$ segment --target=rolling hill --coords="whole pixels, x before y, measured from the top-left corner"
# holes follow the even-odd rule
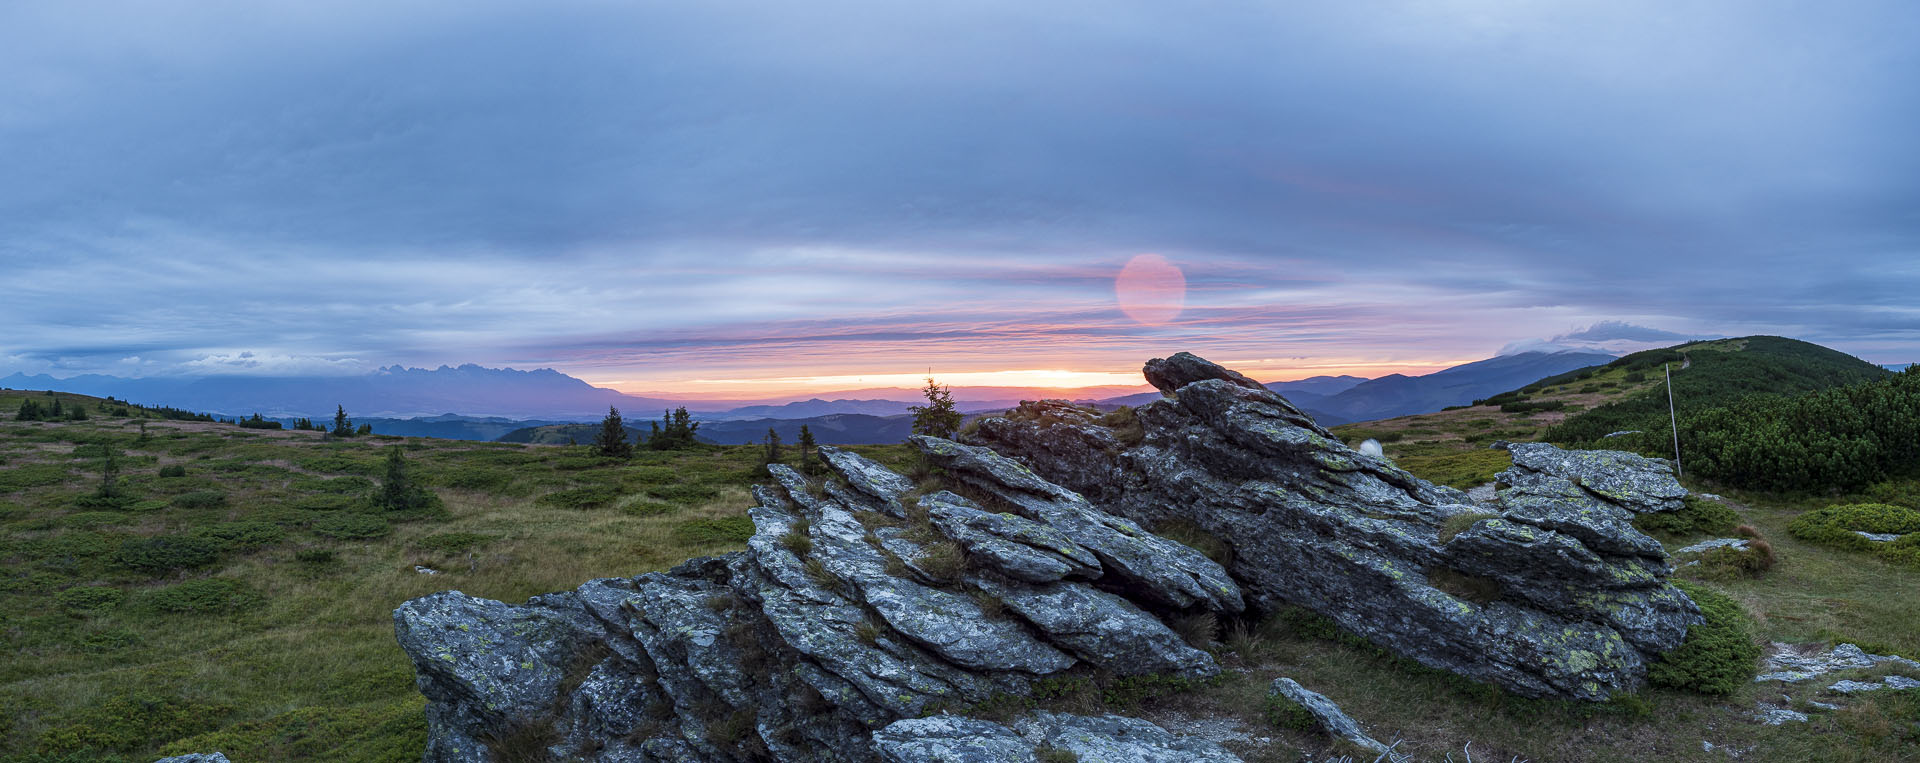
[[[1615,359],[1611,355],[1583,352],[1525,352],[1468,363],[1421,376],[1390,375],[1359,383],[1335,394],[1319,398],[1298,395],[1279,389],[1292,402],[1325,423],[1339,424],[1438,411],[1451,406],[1462,405],[1543,378],[1580,368],[1606,363]]]

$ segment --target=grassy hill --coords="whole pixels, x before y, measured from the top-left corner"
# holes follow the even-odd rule
[[[150,761],[164,753],[220,749],[236,760],[417,761],[426,729],[409,665],[392,638],[391,609],[406,599],[449,588],[507,601],[575,587],[584,580],[663,569],[691,556],[740,548],[760,451],[753,445],[641,454],[628,463],[591,459],[583,448],[375,437],[332,439],[316,433],[248,430],[225,424],[102,414],[105,401],[59,394],[64,406],[86,405],[88,421],[18,422],[11,418],[26,393],[0,391],[0,651],[0,761]],[[1212,649],[1228,670],[1223,679],[1183,691],[1147,687],[1074,693],[1059,710],[1130,713],[1171,724],[1196,716],[1226,718],[1274,741],[1249,760],[1323,759],[1340,749],[1321,736],[1268,724],[1265,683],[1284,674],[1328,695],[1384,740],[1402,739],[1422,759],[1438,759],[1471,741],[1475,760],[1725,760],[1724,752],[1702,752],[1701,739],[1753,750],[1752,760],[1910,760],[1920,692],[1882,693],[1837,712],[1813,711],[1795,689],[1796,705],[1815,714],[1812,723],[1765,728],[1745,719],[1758,700],[1778,696],[1778,686],[1753,684],[1724,699],[1654,689],[1610,705],[1530,701],[1416,667],[1340,636],[1312,617],[1286,612],[1262,621],[1216,623]],[[1853,551],[1798,541],[1785,528],[1795,516],[1822,503],[1741,494],[1738,516],[1772,541],[1780,562],[1765,576],[1711,579],[1753,615],[1760,638],[1793,641],[1845,640],[1920,658],[1920,572]],[[1616,368],[1528,393],[1532,402],[1571,401],[1561,410],[1504,411],[1487,405],[1340,430],[1345,436],[1397,434],[1387,452],[1424,477],[1445,477],[1460,457],[1505,459],[1484,442],[1541,433],[1574,406],[1615,399],[1642,387]],[[367,505],[390,448],[401,448],[410,471],[441,498],[442,510],[393,515]],[[94,500],[107,452],[115,452],[125,499],[107,509]],[[899,445],[855,448],[899,468],[910,459]],[[1920,488],[1915,484],[1876,497],[1913,504]],[[198,559],[153,553],[174,546],[204,551]],[[1703,536],[1662,537],[1672,547]],[[1435,456],[1421,464],[1414,446]]]
[[[1675,406],[1681,418],[1759,395],[1790,394],[1860,383],[1889,376],[1885,370],[1840,352],[1806,342],[1778,337],[1752,337],[1704,341],[1635,353],[1605,363],[1542,379],[1466,406],[1440,412],[1339,426],[1333,430],[1350,442],[1378,438],[1404,466],[1435,481],[1464,489],[1487,482],[1508,463],[1504,455],[1484,447],[1495,440],[1548,441],[1571,447],[1631,450],[1654,456],[1673,456],[1663,364],[1672,367]]]
[[[383,437],[335,439],[313,432],[245,430],[231,425],[102,415],[115,404],[84,396],[0,391],[0,653],[0,760],[154,760],[162,751],[224,750],[235,760],[418,761],[426,729],[410,666],[393,641],[390,610],[407,599],[450,588],[508,601],[576,586],[587,579],[664,569],[692,556],[738,549],[749,532],[747,488],[759,473],[759,448],[734,447],[642,454],[630,462],[605,462],[575,448]],[[444,512],[413,518],[386,516],[366,506],[388,448],[402,448],[411,472],[443,498]],[[90,410],[84,422],[15,422],[12,415],[26,395]],[[126,503],[107,510],[90,506],[108,448],[116,451]],[[178,547],[180,556],[123,557],[123,549],[149,549],[155,538]],[[905,455],[895,446],[859,449],[886,462]]]

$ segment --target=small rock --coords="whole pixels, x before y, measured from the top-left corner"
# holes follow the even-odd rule
[[[1818,701],[1810,701],[1809,704],[1813,707],[1823,710],[1834,711],[1841,709],[1841,705]]]
[[[1695,553],[1703,553],[1710,550],[1723,547],[1744,548],[1749,545],[1749,539],[1729,538],[1720,538],[1701,542],[1677,550],[1674,554]]]
[[[1763,663],[1763,673],[1755,678],[1756,682],[1777,680],[1791,682],[1804,681],[1840,670],[1869,668],[1889,662],[1920,670],[1920,662],[1897,656],[1868,654],[1854,644],[1840,644],[1827,651],[1805,654],[1807,646],[1773,642]]]
[[[230,763],[228,758],[221,751],[211,753],[197,753],[170,757],[159,759],[154,763]]]
[[[1314,715],[1324,730],[1333,735],[1374,751],[1384,753],[1388,750],[1387,746],[1368,736],[1355,720],[1346,714],[1334,703],[1323,695],[1306,689],[1291,678],[1282,677],[1276,679],[1270,686],[1268,697],[1280,695],[1298,704]]]
[[[440,571],[423,566],[416,565],[414,569],[417,573],[427,575],[437,575],[442,574]]]
[[[1756,711],[1755,718],[1766,725],[1777,726],[1789,722],[1805,722],[1810,719],[1806,714],[1789,709],[1762,704]]]
[[[1603,436],[1603,439],[1623,436],[1633,434],[1637,434],[1642,433],[1642,430],[1623,430],[1621,431],[1612,432]]]
[[[1874,542],[1884,543],[1894,541],[1901,537],[1900,534],[1890,533],[1873,533],[1855,530],[1855,534]]]
[[[1888,688],[1885,684],[1877,683],[1870,683],[1848,680],[1842,680],[1828,687],[1828,691],[1845,694],[1856,694]]]
[[[1709,500],[1720,501],[1724,501],[1723,497],[1717,494],[1707,493],[1697,493],[1696,495],[1700,498]]]
[[[1904,676],[1894,675],[1888,675],[1882,680],[1888,687],[1894,689],[1907,689],[1920,688],[1920,680],[1911,679]]]

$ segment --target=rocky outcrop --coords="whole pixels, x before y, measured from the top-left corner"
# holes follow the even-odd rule
[[[154,763],[229,763],[228,758],[218,751],[211,753],[199,753],[175,756],[159,759]]]
[[[745,550],[631,578],[606,578],[513,605],[447,591],[408,602],[394,612],[396,633],[428,701],[429,762],[546,756],[590,761],[901,760],[1023,760],[1061,749],[1087,760],[1231,760],[1225,751],[1134,719],[1035,713],[1004,725],[966,717],[967,712],[1055,677],[1214,676],[1220,668],[1166,623],[1269,612],[1284,605],[1307,607],[1392,652],[1526,695],[1596,699],[1640,685],[1653,655],[1678,645],[1699,612],[1672,586],[1661,545],[1631,528],[1631,513],[1672,498],[1654,477],[1609,478],[1585,456],[1536,457],[1490,504],[1416,478],[1384,458],[1352,451],[1278,395],[1235,373],[1184,353],[1146,366],[1163,399],[1111,415],[1045,401],[981,422],[969,442],[913,438],[934,476],[918,482],[850,451],[822,446],[823,476],[774,465],[747,512],[755,528]],[[1208,548],[1211,556],[1162,536],[1163,531]]]
[[[613,761],[872,760],[884,750],[888,724],[971,707],[1002,694],[1026,695],[1034,680],[1075,671],[1121,676],[1161,672],[1195,679],[1219,672],[1211,657],[1183,641],[1158,615],[1179,611],[1231,613],[1244,605],[1227,571],[1198,553],[1112,516],[996,454],[930,438],[921,446],[953,466],[955,492],[918,493],[912,481],[850,451],[821,448],[830,476],[811,479],[783,466],[772,466],[773,486],[757,487],[748,550],[629,579],[603,579],[515,606],[448,591],[408,602],[395,612],[397,638],[415,665],[418,687],[429,700],[429,761],[486,761],[506,751],[542,750],[558,758]],[[1089,749],[1133,750],[1167,742],[1165,760],[1188,760],[1181,746],[1117,720],[1037,716],[1019,734],[1028,753],[1058,737]],[[995,739],[985,735],[957,747],[995,754]],[[901,742],[897,754],[939,749]]]
[[[1230,573],[1252,609],[1303,606],[1395,653],[1529,696],[1599,700],[1642,684],[1649,660],[1681,643],[1688,625],[1702,621],[1695,605],[1666,581],[1671,570],[1661,545],[1630,525],[1633,512],[1674,508],[1685,493],[1658,461],[1612,452],[1596,456],[1518,444],[1515,468],[1494,504],[1474,503],[1462,492],[1428,483],[1381,459],[1348,448],[1282,398],[1226,369],[1185,353],[1147,363],[1146,375],[1164,397],[1120,415],[1074,414],[1061,402],[1028,403],[1002,417],[982,420],[966,442],[1011,459],[1097,508],[1152,529],[1178,524],[1210,535],[1231,551]],[[964,474],[972,469],[955,461],[948,468]]]

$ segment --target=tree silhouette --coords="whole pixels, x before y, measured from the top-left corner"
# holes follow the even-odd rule
[[[592,451],[596,456],[625,459],[632,457],[633,445],[628,441],[621,415],[615,407],[610,406],[608,415],[603,419],[602,426],[592,445]]]
[[[803,474],[812,472],[810,461],[810,452],[816,445],[815,439],[807,425],[803,424],[798,434],[797,443],[800,453],[800,468]]]
[[[937,384],[932,377],[928,377],[923,393],[929,403],[925,406],[914,406],[910,408],[914,416],[913,432],[917,434],[950,439],[962,424],[962,417],[955,406],[948,388]]]
[[[354,430],[352,423],[345,412],[343,405],[338,405],[336,414],[334,418],[334,425],[331,433],[336,436],[343,437],[348,437],[353,436]]]

